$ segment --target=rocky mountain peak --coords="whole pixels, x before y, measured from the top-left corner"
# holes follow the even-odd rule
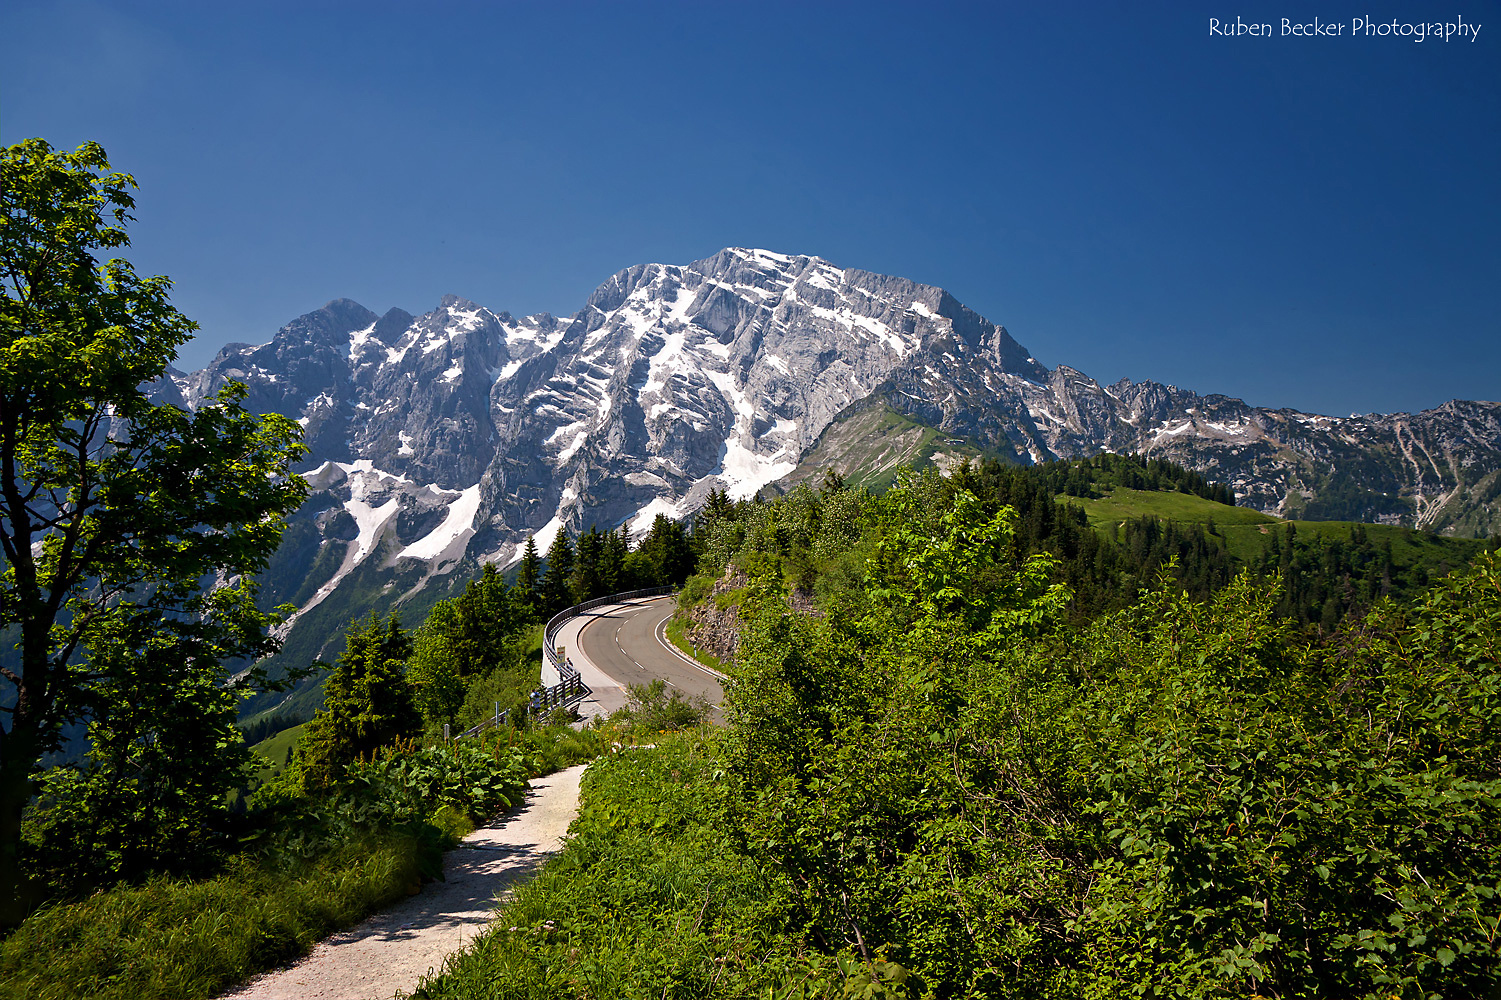
[[[1501,526],[1501,404],[1457,401],[1421,414],[1340,419],[1251,407],[1239,400],[1124,379],[1106,388],[1070,366],[1044,367],[1006,331],[938,287],[832,264],[818,257],[733,247],[685,265],[643,264],[621,270],[602,283],[573,316],[514,316],[450,294],[420,317],[394,308],[382,316],[342,298],[285,325],[264,345],[229,345],[201,372],[164,380],[159,393],[193,404],[232,378],[247,384],[253,409],[283,413],[303,424],[318,496],[308,509],[322,546],[346,546],[320,564],[333,574],[309,585],[327,594],[365,570],[400,575],[404,591],[466,559],[512,562],[531,534],[544,551],[559,531],[621,525],[643,531],[657,514],[688,517],[718,488],[739,499],[775,486],[800,467],[842,415],[877,407],[986,453],[1025,463],[1111,451],[1162,455],[1232,485],[1243,502],[1274,513],[1328,513],[1482,531]],[[856,455],[864,446],[844,439],[841,454]]]

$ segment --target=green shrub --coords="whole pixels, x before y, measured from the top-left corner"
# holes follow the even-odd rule
[[[677,596],[677,607],[685,609],[704,600],[711,592],[715,581],[713,577],[708,575],[696,575],[689,578],[680,590]]]
[[[702,725],[707,719],[713,708],[705,697],[687,697],[675,687],[669,694],[664,681],[658,677],[646,685],[629,685],[627,691],[628,705],[610,715],[607,724],[611,729],[620,731],[630,739],[649,738],[655,734],[678,731]]]
[[[384,748],[372,760],[359,762],[348,768],[348,788],[344,793],[356,809],[362,805],[381,811],[378,825],[395,826],[422,821],[436,809],[447,805],[467,815],[476,824],[517,803],[525,788],[529,768],[522,755],[497,743],[485,744],[475,739],[424,747],[409,743]]]

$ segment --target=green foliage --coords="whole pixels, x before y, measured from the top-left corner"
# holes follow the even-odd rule
[[[445,632],[452,627],[454,614],[450,602],[440,600],[424,623],[415,632],[412,639],[412,651],[407,663],[406,677],[412,688],[413,702],[429,729],[441,730],[443,724],[454,724],[463,705],[470,685],[463,676]]]
[[[90,747],[83,767],[55,767],[44,774],[41,797],[28,814],[29,867],[59,893],[81,894],[121,880],[136,881],[155,871],[190,873],[210,869],[231,842],[226,833],[231,820],[226,792],[244,782],[250,755],[234,725],[239,698],[215,677],[183,669],[176,660],[181,651],[172,645],[145,649],[132,672],[121,671],[103,685],[100,716],[89,728]]]
[[[411,641],[394,613],[382,621],[373,615],[352,624],[346,634],[346,648],[326,683],[324,707],[307,724],[296,751],[296,774],[307,791],[324,790],[341,779],[349,765],[400,739],[415,735],[421,728],[421,719],[413,703],[412,690],[403,673],[405,659],[411,652]]]
[[[1282,586],[1278,612],[1328,635],[1354,612],[1358,617],[1385,597],[1408,599],[1422,593],[1433,579],[1445,576],[1483,551],[1484,543],[1473,540],[1447,538],[1392,526],[1286,522],[1277,528],[1247,536],[1247,529],[1226,529],[1227,541],[1246,551],[1245,563],[1260,575],[1280,574]]]
[[[577,604],[608,593],[603,572],[602,561],[605,549],[605,536],[594,526],[588,531],[579,536],[575,550],[572,574],[569,578],[569,604]]]
[[[868,961],[852,951],[822,956],[786,930],[777,893],[725,832],[719,817],[725,776],[711,742],[695,733],[664,736],[655,748],[626,750],[595,762],[584,777],[582,808],[563,853],[534,880],[520,887],[489,932],[470,949],[450,957],[441,974],[424,981],[414,998],[605,996],[747,996],[841,998],[918,996],[921,985],[902,965],[876,954]]]
[[[933,476],[909,478],[862,515],[875,532],[861,595],[811,615],[792,610],[780,555],[748,560],[763,571],[742,596],[741,656],[728,691],[731,729],[712,738],[660,736],[657,749],[629,751],[595,764],[585,782],[585,806],[566,853],[504,913],[500,928],[419,994],[432,997],[597,995],[826,997],[895,995],[1028,997],[1209,996],[1484,996],[1499,971],[1501,781],[1496,752],[1501,695],[1501,557],[1490,553],[1409,606],[1386,603],[1316,645],[1280,609],[1277,585],[1242,573],[1205,602],[1176,587],[1171,560],[1139,603],[1078,628],[1067,624],[1048,560],[1018,553],[1019,518]],[[776,511],[750,527],[768,541],[797,521]]]
[[[1113,850],[1095,863],[1094,904],[1077,924],[1093,952],[1100,995],[1135,983],[1202,996],[1223,989],[1264,989],[1280,995],[1473,995],[1498,967],[1492,929],[1501,919],[1493,888],[1501,852],[1492,835],[1501,819],[1501,778],[1494,761],[1494,718],[1501,647],[1501,580],[1494,557],[1486,557],[1471,576],[1449,582],[1405,617],[1384,607],[1329,649],[1301,651],[1275,615],[1275,594],[1240,580],[1206,608],[1163,593],[1122,619],[1105,622],[1078,648],[1095,683],[1081,689],[1068,730],[1078,758],[1092,761],[1094,790],[1079,811],[1096,819]],[[1468,651],[1456,670],[1455,649]],[[1381,691],[1395,681],[1404,691]]]
[[[850,490],[834,476],[818,494],[803,483],[784,496],[766,503],[758,499],[731,503],[722,491],[711,494],[695,525],[693,543],[700,551],[700,575],[709,582],[690,586],[708,587],[731,563],[750,573],[767,572],[782,576],[793,589],[806,592],[841,577],[838,567],[869,532],[870,494]],[[680,602],[684,607],[696,601],[692,592]]]
[[[257,418],[243,409],[244,387],[231,383],[193,413],[151,403],[142,387],[157,381],[195,326],[170,305],[166,277],[141,278],[124,259],[100,260],[101,254],[126,245],[134,179],[111,171],[103,150],[92,142],[62,154],[36,138],[0,151],[0,538],[0,628],[14,629],[15,645],[0,674],[0,701],[9,717],[0,731],[0,924],[15,924],[44,888],[23,883],[19,852],[22,821],[42,755],[58,747],[64,725],[91,719],[96,743],[114,745],[89,767],[107,785],[111,766],[132,775],[126,808],[135,816],[159,815],[186,828],[201,820],[206,806],[176,793],[177,784],[217,801],[244,757],[231,740],[218,743],[228,757],[214,759],[222,703],[203,692],[232,660],[255,658],[275,648],[265,629],[275,620],[256,606],[251,580],[276,550],[285,516],[306,497],[306,485],[288,470],[302,452],[298,425],[275,414]],[[148,675],[160,690],[155,703],[164,711],[207,714],[189,725],[196,735],[131,760],[126,745],[157,740],[168,719],[131,712],[119,702]],[[114,795],[85,777],[57,784],[58,800],[103,802]],[[146,860],[140,851],[123,845],[121,853]],[[186,776],[205,766],[203,784]]]
[[[695,548],[683,525],[659,514],[637,548],[632,551],[629,525],[622,525],[617,531],[601,532],[596,525],[573,541],[565,529],[558,532],[547,554],[545,568],[523,556],[516,586],[540,619],[547,617],[571,605],[619,592],[652,587],[678,585],[692,573],[696,558]],[[527,549],[535,555],[535,543],[529,538]]]
[[[516,804],[524,790],[529,768],[521,753],[495,742],[487,746],[475,739],[428,747],[407,744],[386,747],[370,761],[358,762],[347,770],[347,779],[356,790],[371,789],[391,806],[389,818],[381,825],[398,826],[425,820],[437,810],[447,807],[459,811],[477,824]]]
[[[679,731],[701,725],[708,719],[712,707],[705,697],[687,697],[680,690],[674,689],[669,693],[663,680],[658,678],[645,685],[628,685],[628,705],[612,714],[608,720],[614,727],[622,727],[629,738]]]
[[[486,564],[479,580],[469,581],[461,595],[452,604],[452,616],[444,615],[435,620],[433,615],[423,624],[444,637],[455,670],[460,677],[481,676],[500,666],[507,665],[514,659],[514,644],[531,620],[526,608],[517,601],[493,564]]]
[[[909,480],[873,513],[884,526],[865,601],[816,617],[791,612],[775,579],[759,582],[741,609],[746,623],[729,700],[728,823],[789,904],[789,929],[827,953],[884,950],[941,995],[1278,995],[1303,996],[1476,995],[1495,974],[1501,785],[1495,757],[1501,639],[1501,568],[1491,555],[1407,612],[1388,604],[1326,646],[1309,647],[1278,609],[1278,590],[1243,575],[1203,603],[1171,587],[1171,564],[1147,600],[1079,631],[1057,630],[1062,592],[1048,589],[1046,566],[1006,555],[1011,520],[959,489],[944,507],[942,485],[927,477]]]
[[[542,593],[542,560],[536,548],[534,536],[529,535],[518,569],[516,584],[516,596],[518,601],[532,609],[535,616],[539,618],[546,617],[541,613]]]
[[[903,909],[920,905],[910,890],[928,888],[917,872],[932,861],[925,855],[954,835],[945,806],[952,807],[952,749],[946,737],[959,724],[977,667],[1017,640],[1047,632],[1059,619],[1067,591],[1049,582],[1047,560],[1035,557],[1019,564],[1010,558],[1011,517],[1005,512],[987,516],[974,496],[961,492],[944,508],[932,477],[909,479],[882,499],[875,516],[892,527],[874,563],[865,607],[817,618],[790,612],[776,587],[758,583],[742,612],[741,658],[728,694],[728,714],[734,724],[724,753],[739,794],[731,816],[747,850],[780,875],[793,907],[793,923],[829,954],[853,948],[864,954],[904,945],[919,959],[930,951],[912,940],[913,925],[903,920]],[[939,951],[962,964],[975,950],[941,934],[954,920],[950,914],[921,937],[943,937]],[[935,842],[920,850],[925,835]]]
[[[306,781],[308,758],[257,790],[252,808],[233,831],[240,850],[213,854],[214,872],[200,871],[196,883],[156,878],[138,890],[122,885],[82,902],[46,909],[21,926],[12,941],[45,940],[46,967],[32,961],[33,951],[0,948],[0,996],[214,996],[230,984],[305,951],[313,941],[441,875],[441,850],[519,800],[528,778],[595,757],[604,743],[600,731],[575,732],[563,718],[518,731],[508,728],[491,732],[487,739],[424,747],[411,740],[387,742],[346,762],[320,782]],[[393,618],[370,618],[352,626],[334,692],[363,692],[368,705],[338,728],[325,719],[325,734],[344,731],[349,743],[375,732],[393,713],[378,710],[392,695],[407,637]],[[130,817],[88,817],[51,806],[54,831],[66,820],[98,841]],[[255,748],[280,760],[290,756],[294,728]],[[243,748],[238,730],[230,727],[227,735]],[[112,863],[103,852],[96,864]]]
[[[509,588],[492,565],[487,565],[479,579],[470,581],[457,599],[438,601],[414,635],[406,675],[414,690],[414,700],[430,731],[439,732],[443,724],[453,725],[470,714],[465,707],[472,703],[488,709],[497,700],[505,709],[524,702],[526,692],[536,685],[537,675],[526,668],[521,647],[532,622],[531,610],[516,589]]]
[[[889,527],[877,548],[875,566],[884,571],[882,583],[871,591],[874,598],[914,607],[925,622],[959,619],[969,630],[989,636],[1034,635],[1061,613],[1069,598],[1066,586],[1048,583],[1055,560],[1044,554],[1032,554],[1018,565],[1013,561],[1015,512],[1008,507],[989,512],[971,492],[958,488],[935,519],[926,483],[909,482],[883,496],[877,516]]]
[[[545,614],[550,616],[573,604],[571,587],[574,570],[574,548],[566,530],[559,529],[546,555],[546,569],[543,577],[542,592]]]
[[[659,513],[631,559],[632,573],[631,585],[639,587],[660,586],[681,586],[694,570],[695,558],[688,534],[681,523],[672,520]]]
[[[521,732],[506,727],[485,733],[483,739],[467,739],[424,746],[414,740],[398,740],[346,765],[337,782],[311,791],[292,774],[277,778],[257,791],[254,800],[262,830],[254,842],[261,850],[311,858],[371,831],[401,829],[425,837],[435,837],[437,812],[447,809],[478,825],[517,801],[528,777],[539,775],[594,757],[603,745],[597,732],[576,733],[565,721],[554,725],[535,725]]]
[[[681,998],[708,996],[833,997],[903,997],[912,995],[904,969],[883,959],[869,965],[847,953],[832,957],[806,953],[797,940],[786,938],[776,895],[716,820],[724,775],[711,745],[700,733],[665,735],[654,749],[631,749],[596,761],[584,775],[582,808],[563,851],[537,878],[518,887],[490,930],[469,949],[449,957],[442,972],[425,980],[413,996],[425,1000],[498,996],[528,998],[631,996]]]
[[[604,751],[604,741],[600,730],[589,728],[575,730],[565,712],[558,710],[551,716],[537,721],[523,730],[511,730],[495,734],[494,739],[504,741],[519,752],[534,777],[549,774],[570,766],[592,760]]]
[[[524,671],[497,671],[486,677],[477,679],[469,685],[465,698],[456,715],[452,731],[461,732],[495,716],[497,704],[501,711],[508,711],[518,721],[528,708],[530,693],[540,685],[540,670],[534,667]]]
[[[321,937],[399,899],[420,882],[423,868],[433,868],[432,845],[412,836],[390,833],[357,839],[311,861],[293,857],[242,857],[216,878],[194,882],[158,877],[138,887],[120,886],[78,903],[41,909],[0,944],[0,997],[4,1000],[68,1000],[84,996],[104,1000],[206,1000],[254,974],[305,953]]]

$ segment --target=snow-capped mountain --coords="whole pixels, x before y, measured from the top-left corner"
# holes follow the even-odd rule
[[[342,299],[291,322],[263,346],[228,345],[205,370],[161,382],[158,396],[193,405],[231,379],[247,384],[253,410],[281,413],[302,423],[311,453],[302,468],[316,492],[288,532],[270,588],[309,613],[339,591],[409,595],[466,560],[511,563],[532,534],[543,551],[559,530],[648,525],[656,513],[688,516],[714,488],[745,498],[794,474],[855,413],[880,406],[978,451],[1030,462],[1111,450],[1157,453],[1232,484],[1244,503],[1274,512],[1380,519],[1483,533],[1500,527],[1501,404],[1455,402],[1422,414],[1338,419],[1257,407],[1148,382],[1101,386],[1073,368],[1046,369],[1004,331],[935,286],[839,267],[818,258],[734,248],[686,265],[642,264],[614,275],[571,317],[515,317],[451,296],[420,318],[395,309],[382,316]],[[340,600],[340,615],[361,603]]]

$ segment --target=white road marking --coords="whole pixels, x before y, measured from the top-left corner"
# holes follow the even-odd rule
[[[665,626],[671,615],[660,622],[654,632],[658,644],[681,660],[722,681],[729,680],[726,675],[709,667],[686,655],[665,637]]]

